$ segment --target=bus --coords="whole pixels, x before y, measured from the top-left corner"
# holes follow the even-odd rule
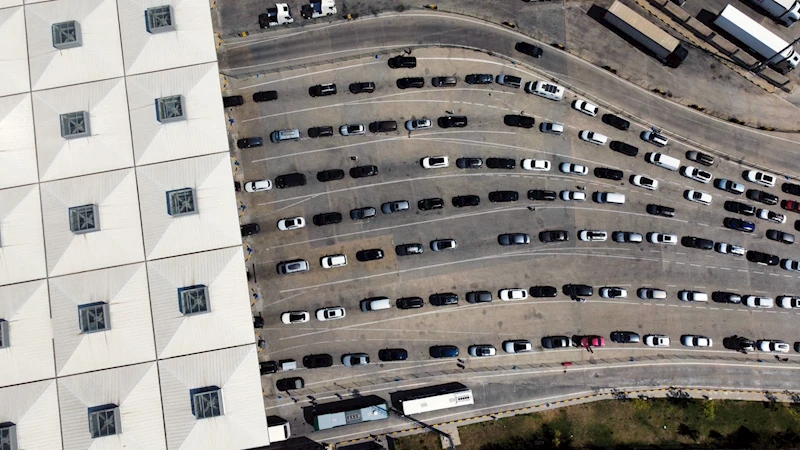
[[[474,399],[472,391],[465,385],[458,383],[450,383],[441,385],[396,393],[398,398],[398,402],[403,414],[408,415],[440,410],[454,407],[470,405],[474,404]]]
[[[337,427],[372,421],[387,419],[389,415],[389,406],[383,398],[373,395],[317,405],[310,409],[310,421],[316,431],[331,429]]]

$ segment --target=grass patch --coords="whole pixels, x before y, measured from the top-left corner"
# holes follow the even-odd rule
[[[462,444],[458,450],[526,450],[536,448],[559,449],[657,446],[665,448],[727,448],[780,449],[800,446],[800,406],[781,403],[686,399],[634,399],[629,401],[607,400],[537,413],[522,415],[460,427],[459,432]],[[396,440],[397,450],[432,450],[441,448],[438,435],[427,433]]]

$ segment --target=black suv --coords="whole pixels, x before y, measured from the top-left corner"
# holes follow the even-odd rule
[[[555,201],[557,197],[556,191],[533,189],[535,190],[529,190],[527,194],[529,200],[548,201]]]
[[[778,197],[772,194],[759,190],[752,189],[748,189],[746,193],[747,198],[756,201],[763,203],[767,205],[776,205],[780,199]]]
[[[569,236],[567,231],[563,230],[549,230],[547,231],[543,231],[539,233],[539,240],[544,243],[553,242],[560,242],[569,241]]]
[[[393,69],[402,68],[415,68],[417,64],[416,62],[416,58],[412,56],[405,56],[399,55],[389,59],[388,62],[389,67]]]
[[[486,163],[487,167],[494,169],[514,169],[516,165],[515,159],[507,158],[487,158]]]
[[[259,147],[263,145],[263,137],[250,137],[248,138],[244,138],[237,140],[237,147],[240,149]]]
[[[607,124],[616,128],[624,131],[628,130],[630,126],[630,122],[618,116],[611,114],[604,114],[602,117],[602,121]]]
[[[296,173],[282,175],[277,177],[275,183],[276,187],[281,188],[286,188],[293,187],[302,186],[306,184],[306,178],[304,174]]]
[[[444,207],[444,203],[443,199],[439,198],[427,198],[418,201],[418,208],[425,211],[430,210],[437,209],[441,209]]]
[[[599,167],[594,169],[594,174],[596,177],[618,181],[622,179],[624,175],[623,171],[609,168]]]
[[[624,154],[628,156],[634,157],[638,155],[639,149],[632,145],[619,141],[611,141],[609,145],[610,148],[615,151]]]
[[[472,206],[476,206],[480,204],[480,197],[476,195],[464,195],[462,196],[457,196],[452,198],[452,202],[453,206],[458,207]]]
[[[227,96],[223,97],[223,103],[224,107],[233,107],[242,105],[244,103],[244,99],[243,96],[239,95],[234,95],[236,96]]]
[[[319,126],[315,127],[307,129],[307,135],[312,138],[325,137],[329,137],[334,135],[334,130],[332,126]]]
[[[800,185],[795,184],[787,182],[784,182],[781,187],[781,189],[783,192],[797,196],[800,196]]]
[[[750,250],[746,252],[746,257],[748,261],[766,265],[770,266],[774,266],[778,265],[780,261],[778,257],[774,255],[769,254],[762,252]]]
[[[327,182],[331,181],[340,180],[344,178],[344,171],[341,169],[330,169],[321,171],[316,174],[316,178],[321,182]]]
[[[504,115],[504,121],[505,125],[530,129],[535,125],[535,120],[533,117],[518,115]]]
[[[515,45],[515,49],[520,52],[536,58],[541,58],[543,54],[543,50],[539,47],[529,43],[523,42],[519,42]]]
[[[556,287],[550,286],[531,286],[529,290],[529,294],[531,297],[538,298],[557,297],[557,291]]]
[[[418,297],[404,297],[406,298],[401,298],[396,301],[396,307],[399,309],[413,309],[420,308],[424,306],[424,302],[422,298]]]
[[[379,260],[383,258],[385,253],[380,249],[368,249],[366,250],[361,250],[356,253],[356,257],[358,261],[364,262],[368,261]]]
[[[714,244],[712,240],[708,239],[690,236],[685,236],[681,238],[681,243],[684,247],[695,248],[705,250],[710,250],[713,248]]]
[[[437,123],[440,128],[462,128],[467,126],[468,122],[467,117],[463,116],[446,116],[438,118]]]
[[[465,82],[468,84],[492,84],[494,81],[494,75],[490,74],[470,74],[465,77]]]
[[[637,333],[629,331],[613,331],[610,336],[612,341],[618,343],[622,344],[633,343],[640,343],[640,337]]]
[[[473,304],[478,303],[492,302],[492,293],[488,291],[471,291],[466,294],[466,301]]]
[[[395,251],[398,256],[408,256],[418,254],[422,254],[424,251],[424,245],[417,243],[413,243],[411,244],[402,244],[395,246]]]
[[[260,102],[273,101],[278,99],[277,91],[263,91],[254,93],[252,98],[254,102]]]
[[[245,224],[240,226],[241,236],[243,237],[248,236],[259,233],[260,229],[259,225],[255,223],[251,223],[249,224]]]
[[[349,84],[349,91],[354,94],[363,93],[371,93],[375,91],[375,84],[372,82],[358,82]]]
[[[349,170],[349,173],[352,178],[358,178],[374,176],[378,174],[378,170],[377,166],[373,165],[368,165],[364,166],[360,166],[354,167]]]
[[[355,208],[350,211],[350,215],[351,219],[355,221],[360,220],[366,220],[375,217],[377,214],[377,210],[373,207],[363,207],[359,208]]]
[[[323,213],[313,216],[313,223],[317,226],[321,226],[340,223],[342,220],[342,215],[337,212],[331,212],[327,213]]]
[[[396,84],[399,89],[416,88],[420,88],[424,87],[424,78],[420,77],[408,77],[404,78],[401,78],[396,81]]]
[[[755,216],[756,209],[754,206],[743,203],[736,201],[729,200],[724,202],[724,209],[730,212],[741,214],[747,216]]]
[[[317,355],[308,355],[302,358],[302,362],[303,366],[309,369],[329,367],[333,365],[333,359],[331,355],[327,354],[319,354]]]
[[[458,304],[459,299],[457,295],[453,293],[437,293],[429,296],[429,302],[434,306],[441,306],[454,305]]]
[[[579,284],[565,284],[562,289],[563,293],[573,299],[579,299],[583,297],[588,297],[593,296],[593,289],[591,286]]]
[[[504,191],[493,191],[488,194],[490,202],[513,202],[518,201],[519,197],[518,192],[516,191],[502,190]]]
[[[652,215],[657,215],[667,217],[674,217],[675,213],[675,209],[670,207],[654,204],[649,204],[645,207],[647,212]]]
[[[463,157],[456,160],[456,167],[463,169],[475,169],[483,167],[483,162],[481,158],[477,157]]]
[[[371,122],[368,127],[369,131],[373,133],[386,132],[392,132],[397,130],[397,122],[392,120],[393,121],[379,121]]]
[[[337,92],[336,84],[331,83],[330,84],[318,85],[313,86],[309,88],[308,92],[310,96],[314,97],[335,95]]]

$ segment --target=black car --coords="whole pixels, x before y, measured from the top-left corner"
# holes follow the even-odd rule
[[[457,78],[454,76],[439,76],[431,78],[431,83],[433,87],[453,87],[457,85]]]
[[[478,157],[464,157],[456,159],[456,165],[458,168],[465,169],[481,168],[483,164],[482,159]]]
[[[557,297],[557,288],[553,286],[531,286],[528,292],[530,297],[537,298],[542,298]]]
[[[487,158],[486,163],[487,167],[494,169],[514,169],[516,165],[516,160],[509,158]]]
[[[628,130],[630,126],[630,122],[620,117],[613,114],[604,114],[602,117],[602,121],[607,124],[616,128],[624,131]]]
[[[703,250],[710,250],[713,248],[714,244],[712,240],[708,239],[690,236],[685,236],[681,238],[681,244],[685,247],[702,249]]]
[[[350,214],[351,219],[355,221],[360,220],[366,220],[375,217],[377,214],[377,210],[373,207],[364,207],[360,208],[351,209]]]
[[[674,217],[675,213],[675,209],[670,207],[654,204],[647,204],[646,210],[649,214],[653,215],[657,215],[667,217]]]
[[[755,231],[755,223],[735,218],[727,217],[723,219],[723,224],[725,227],[733,230],[751,233]]]
[[[302,389],[304,386],[304,382],[303,378],[299,377],[293,377],[289,378],[280,379],[276,381],[276,388],[280,391],[286,391],[298,389]]]
[[[466,116],[444,116],[437,119],[437,123],[440,128],[462,128],[467,126],[468,121]]]
[[[498,235],[498,243],[503,246],[520,245],[525,245],[530,243],[530,236],[525,233],[507,233]]]
[[[433,358],[447,358],[456,357],[459,355],[459,351],[458,347],[451,345],[437,345],[429,347],[429,355]]]
[[[313,86],[309,88],[308,92],[310,96],[315,97],[324,96],[328,96],[337,94],[337,88],[335,84],[329,83],[331,84],[322,84]]]
[[[365,250],[361,250],[356,253],[356,257],[358,261],[364,262],[383,259],[384,255],[383,251],[380,249],[369,249]]]
[[[541,339],[541,344],[543,348],[550,349],[554,349],[566,347],[570,347],[571,343],[570,339],[566,336],[546,336]]]
[[[386,362],[393,361],[400,361],[408,359],[408,354],[407,350],[400,348],[396,348],[394,349],[381,349],[378,354],[379,360]]]
[[[468,84],[492,84],[494,81],[494,75],[490,74],[470,74],[465,77],[465,82]]]
[[[312,127],[307,130],[307,135],[312,138],[325,137],[329,137],[334,135],[334,130],[332,126],[315,126],[317,127]]]
[[[519,42],[515,45],[515,49],[520,52],[536,58],[541,58],[543,54],[543,50],[539,47],[529,43],[523,42]]]
[[[756,201],[763,203],[767,205],[776,205],[780,199],[774,195],[760,190],[752,189],[748,189],[746,193],[747,198]]]
[[[290,174],[287,174],[276,177],[275,185],[279,188],[286,188],[293,187],[302,186],[306,184],[306,178],[304,174],[298,173],[294,173]]]
[[[741,214],[747,216],[754,216],[756,212],[756,208],[754,206],[739,202],[730,200],[724,202],[724,209],[730,212]]]
[[[321,226],[340,223],[342,220],[342,215],[337,212],[331,212],[327,213],[323,213],[313,216],[313,223],[317,226]]]
[[[400,244],[395,247],[396,254],[399,256],[407,256],[411,255],[420,254],[424,252],[424,245],[417,243],[413,243],[411,244]]]
[[[624,154],[628,156],[634,157],[638,155],[639,149],[636,147],[626,143],[619,141],[610,141],[609,147],[614,151]]]
[[[361,166],[354,167],[349,170],[349,173],[352,178],[358,178],[374,176],[378,174],[378,170],[377,166],[373,165],[367,165]]]
[[[738,294],[733,293],[729,292],[720,291],[712,292],[712,300],[716,302],[722,303],[739,304],[742,302],[742,297]]]
[[[757,344],[754,341],[742,336],[737,336],[735,335],[730,337],[723,340],[723,345],[727,348],[738,351],[743,353],[747,353],[749,351],[756,351],[755,345]]]
[[[333,359],[331,355],[327,354],[318,354],[316,355],[308,355],[303,358],[302,363],[304,367],[309,369],[330,367],[333,363]]]
[[[254,93],[252,98],[254,102],[260,102],[273,101],[278,99],[277,91],[263,91]]]
[[[686,157],[690,160],[706,166],[710,166],[714,164],[715,160],[713,156],[698,151],[690,150],[686,152]]]
[[[557,197],[556,191],[544,190],[539,190],[533,189],[535,190],[529,190],[527,194],[529,200],[548,201],[555,201]]]
[[[471,291],[466,294],[466,301],[473,304],[478,303],[492,302],[492,293],[488,291]]]
[[[422,298],[418,297],[404,297],[406,298],[401,298],[396,301],[396,307],[399,309],[415,309],[420,308],[424,306],[424,302]]]
[[[248,236],[259,233],[260,229],[259,225],[255,223],[248,223],[250,224],[245,224],[240,226],[241,236],[243,237]]]
[[[535,119],[532,117],[513,114],[509,115],[504,115],[504,125],[531,129],[535,124]]]
[[[781,190],[786,193],[797,196],[800,196],[800,185],[795,184],[787,182],[784,182],[781,187]]]
[[[472,206],[476,206],[480,204],[480,200],[479,196],[475,195],[465,195],[461,196],[457,196],[452,198],[452,202],[453,206],[458,207]]]
[[[373,133],[386,132],[392,132],[397,130],[397,121],[374,121],[376,122],[371,122],[368,126],[369,131]]]
[[[426,210],[441,209],[444,207],[444,203],[443,199],[439,198],[427,198],[418,201],[418,208],[421,210]]]
[[[375,91],[375,84],[372,82],[357,82],[349,84],[349,91],[354,94],[363,93],[371,93]]]
[[[623,171],[615,169],[608,168],[602,167],[598,167],[594,169],[594,174],[596,177],[618,181],[622,179],[624,175]]]
[[[242,105],[244,102],[244,97],[240,95],[237,95],[233,96],[227,96],[223,97],[223,103],[224,107],[233,107]]]
[[[416,62],[416,58],[412,56],[407,56],[400,55],[393,57],[388,60],[388,66],[393,69],[402,68],[415,68],[417,64]]]
[[[562,292],[569,297],[574,299],[593,296],[593,289],[591,286],[580,284],[567,284],[562,287]]]
[[[544,243],[553,242],[564,242],[569,240],[568,232],[564,230],[547,230],[539,233],[539,240]]]
[[[453,293],[437,293],[429,296],[429,302],[434,306],[441,306],[454,305],[458,304],[459,299],[457,295]]]
[[[263,146],[263,137],[251,137],[247,138],[237,139],[237,147],[240,149],[244,149],[258,147]]]
[[[751,262],[762,264],[770,266],[775,266],[779,264],[780,260],[778,256],[773,255],[757,251],[751,250],[746,252],[746,256],[747,260]]]
[[[327,182],[332,181],[339,180],[343,179],[345,174],[342,169],[327,169],[329,170],[324,170],[317,173],[316,178],[321,182]]]
[[[795,241],[795,236],[792,234],[777,230],[773,229],[768,229],[766,233],[766,237],[771,240],[782,243],[787,244],[793,244]]]
[[[405,78],[397,79],[396,84],[399,89],[416,88],[420,88],[424,87],[424,78],[420,77],[407,77]]]
[[[610,337],[613,342],[623,344],[635,344],[640,343],[640,337],[637,333],[629,331],[615,331],[611,333]]]
[[[275,373],[279,370],[279,365],[277,361],[271,361],[265,361],[259,362],[260,375],[265,375]]]
[[[503,191],[492,191],[488,195],[490,202],[514,202],[519,200],[519,196],[517,191],[501,190]]]

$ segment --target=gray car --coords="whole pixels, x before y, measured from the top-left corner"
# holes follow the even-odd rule
[[[341,357],[341,361],[343,365],[347,367],[351,367],[367,365],[370,363],[370,358],[368,354],[364,353],[354,353],[350,354],[346,354]]]
[[[612,235],[614,241],[620,243],[639,243],[643,242],[643,238],[642,234],[634,232],[624,231],[615,231]]]
[[[278,263],[276,268],[278,273],[283,275],[304,272],[310,270],[308,262],[301,259],[295,260],[285,261]]]
[[[409,202],[405,200],[401,200],[397,201],[393,201],[387,202],[382,204],[381,209],[384,214],[390,214],[396,212],[407,210],[409,209]]]

